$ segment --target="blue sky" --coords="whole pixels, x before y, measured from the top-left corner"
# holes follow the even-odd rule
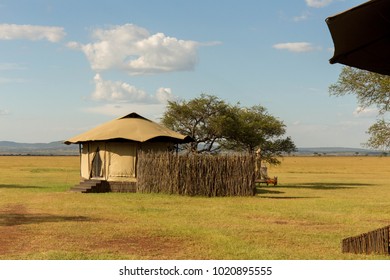
[[[287,133],[299,147],[337,146],[359,147],[369,138],[365,132],[376,119],[375,109],[368,109],[360,112],[354,96],[340,97],[329,96],[328,85],[336,82],[342,66],[328,64],[333,52],[333,43],[325,22],[327,17],[364,2],[352,0],[228,0],[222,1],[190,0],[120,0],[100,1],[0,0],[0,140],[23,142],[47,142],[68,139],[101,123],[132,112],[136,112],[157,122],[165,110],[166,101],[175,98],[190,100],[204,93],[215,95],[232,104],[239,102],[244,106],[263,105],[273,115],[283,121],[287,127]]]

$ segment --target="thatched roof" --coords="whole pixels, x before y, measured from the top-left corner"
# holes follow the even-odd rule
[[[71,138],[64,142],[66,144],[72,144],[93,141],[127,140],[139,142],[154,141],[167,141],[177,143],[187,143],[193,141],[191,137],[180,134],[154,122],[141,116],[136,113],[132,113],[122,117],[108,122],[98,126],[75,137]]]

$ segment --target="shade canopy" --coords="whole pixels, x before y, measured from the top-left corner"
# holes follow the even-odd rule
[[[105,123],[75,137],[71,138],[64,142],[66,144],[70,144],[81,143],[91,141],[129,140],[139,142],[154,141],[167,141],[175,143],[187,143],[193,141],[191,137],[183,135],[158,124],[135,113],[131,113],[123,117]]]
[[[381,74],[390,75],[390,0],[372,0],[334,16],[326,18],[326,22],[330,31],[335,46],[334,54],[330,61],[331,64],[338,63]]]

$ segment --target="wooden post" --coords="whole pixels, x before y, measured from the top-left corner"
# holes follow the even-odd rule
[[[257,151],[256,149],[255,156],[255,179],[261,179],[261,150],[260,147]]]
[[[80,169],[80,178],[82,174],[82,149],[81,145],[83,144],[79,143],[79,155]]]

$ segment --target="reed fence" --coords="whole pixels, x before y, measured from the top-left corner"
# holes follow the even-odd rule
[[[200,155],[196,154],[184,155],[177,155],[170,153],[160,153],[140,152],[138,156],[137,169],[137,192],[142,192],[146,193],[150,192],[198,196],[251,196],[256,193],[255,184],[255,161],[254,156],[248,154],[244,155]]]
[[[382,228],[366,233],[354,237],[350,237],[342,240],[342,253],[368,254],[372,254],[370,253],[379,254],[390,254],[389,247],[389,233],[390,225]]]

